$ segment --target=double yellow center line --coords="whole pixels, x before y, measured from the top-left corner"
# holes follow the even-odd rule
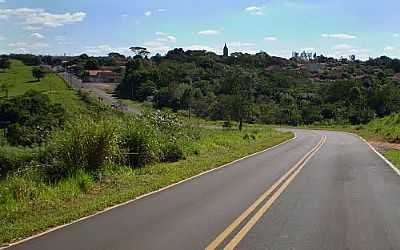
[[[215,249],[231,235],[233,231],[237,229],[239,225],[243,223],[246,218],[255,211],[255,209],[261,205],[264,201],[266,203],[256,212],[254,214],[240,230],[223,249],[234,249],[239,243],[247,234],[252,228],[262,217],[268,210],[274,202],[284,191],[306,164],[320,149],[326,141],[326,136],[323,136],[317,145],[312,149],[299,161],[285,174],[276,182],[264,193],[248,208],[225,229],[222,233],[218,235],[216,239],[209,244],[206,248],[206,250],[211,250]]]

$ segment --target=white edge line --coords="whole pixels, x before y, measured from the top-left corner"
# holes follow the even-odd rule
[[[344,131],[336,130],[324,130],[322,127],[321,129],[315,128],[308,129],[306,128],[288,128],[291,129],[295,129],[313,131],[319,131],[332,132],[336,132],[348,134],[356,137],[360,139],[369,146],[369,148],[379,156],[386,164],[390,166],[395,173],[399,176],[400,176],[400,169],[398,168],[384,156],[379,152],[365,139],[359,135],[354,133]]]
[[[353,135],[359,138],[364,142],[382,159],[383,159],[386,164],[390,166],[397,175],[400,176],[400,170],[391,162],[384,156],[379,152],[365,139],[359,135],[353,133],[345,132],[346,133]]]
[[[232,165],[238,162],[266,152],[288,143],[296,139],[298,135],[294,132],[294,137],[269,148],[263,150],[246,156],[223,165],[206,171],[199,174],[180,181],[167,186],[162,188],[140,196],[122,203],[106,208],[100,211],[90,215],[86,216],[65,224],[51,228],[45,231],[40,233],[10,244],[4,246],[0,246],[0,250],[6,249],[40,237],[63,228],[71,225],[102,214],[107,212],[113,209],[124,206],[144,198],[163,191],[188,181],[192,180],[201,176],[221,169]]]

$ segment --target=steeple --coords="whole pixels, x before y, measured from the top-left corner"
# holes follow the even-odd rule
[[[226,42],[225,45],[223,49],[223,55],[224,57],[228,57],[229,56],[229,52]]]

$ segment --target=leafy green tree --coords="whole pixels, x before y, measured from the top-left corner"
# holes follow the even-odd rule
[[[136,96],[139,101],[143,101],[146,100],[147,97],[151,97],[155,95],[157,91],[157,87],[155,83],[153,81],[149,80],[148,80],[144,82],[138,87]]]
[[[15,145],[29,146],[33,144],[39,144],[45,142],[53,129],[63,125],[65,121],[66,115],[65,109],[59,104],[52,104],[49,99],[48,96],[36,91],[29,91],[23,95],[1,100],[0,101],[0,128],[7,129],[6,135],[9,143]]]
[[[94,59],[95,58],[91,58],[87,60],[84,67],[85,70],[98,70],[99,68],[99,64],[98,60]]]
[[[43,78],[45,74],[43,70],[42,69],[38,67],[34,67],[32,70],[32,76],[37,79],[38,83],[42,77]]]
[[[8,58],[4,57],[0,57],[0,69],[5,70],[5,69],[9,69],[11,64]]]
[[[231,106],[231,114],[232,118],[233,118],[239,122],[239,127],[238,125],[239,130],[242,130],[244,120],[248,118],[252,107],[253,91],[253,87],[255,83],[254,76],[246,72],[239,68],[232,73],[230,80],[232,81],[232,93],[234,101]]]

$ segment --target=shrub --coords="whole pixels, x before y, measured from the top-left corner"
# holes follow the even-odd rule
[[[23,95],[6,99],[0,100],[0,128],[6,128],[6,136],[9,142],[14,145],[18,145],[29,146],[35,144],[40,144],[46,141],[51,131],[55,128],[60,127],[64,124],[66,116],[66,110],[59,104],[52,104],[48,96],[36,91],[29,91]]]
[[[157,140],[159,137],[155,132],[154,128],[144,122],[134,121],[130,121],[126,127],[123,132],[121,140],[121,148],[123,149],[125,157],[124,157],[127,164],[132,167],[142,167],[148,164],[158,161],[160,152],[159,148],[159,144]]]
[[[5,181],[0,185],[0,204],[5,204],[10,203],[13,201],[17,201],[28,200],[32,201],[36,199],[39,195],[40,189],[37,183],[30,179],[14,175],[16,176],[11,176]]]
[[[168,143],[164,145],[162,149],[162,161],[165,162],[174,162],[184,159],[184,154],[182,149],[178,144],[174,143]]]
[[[48,149],[54,154],[55,158],[52,164],[47,167],[47,173],[51,179],[56,179],[75,172],[81,169],[90,172],[97,170],[106,164],[118,161],[120,157],[120,153],[118,145],[119,135],[116,124],[119,121],[107,120],[103,119],[96,121],[86,117],[82,117],[78,120],[73,122],[65,129],[54,136],[53,144]]]
[[[233,125],[231,121],[230,120],[226,120],[226,122],[225,120],[222,126],[224,128],[232,128]]]
[[[2,146],[4,147],[0,147],[0,178],[4,177],[10,172],[15,171],[28,165],[37,158],[38,154],[37,155],[37,150],[33,149],[7,146]]]

